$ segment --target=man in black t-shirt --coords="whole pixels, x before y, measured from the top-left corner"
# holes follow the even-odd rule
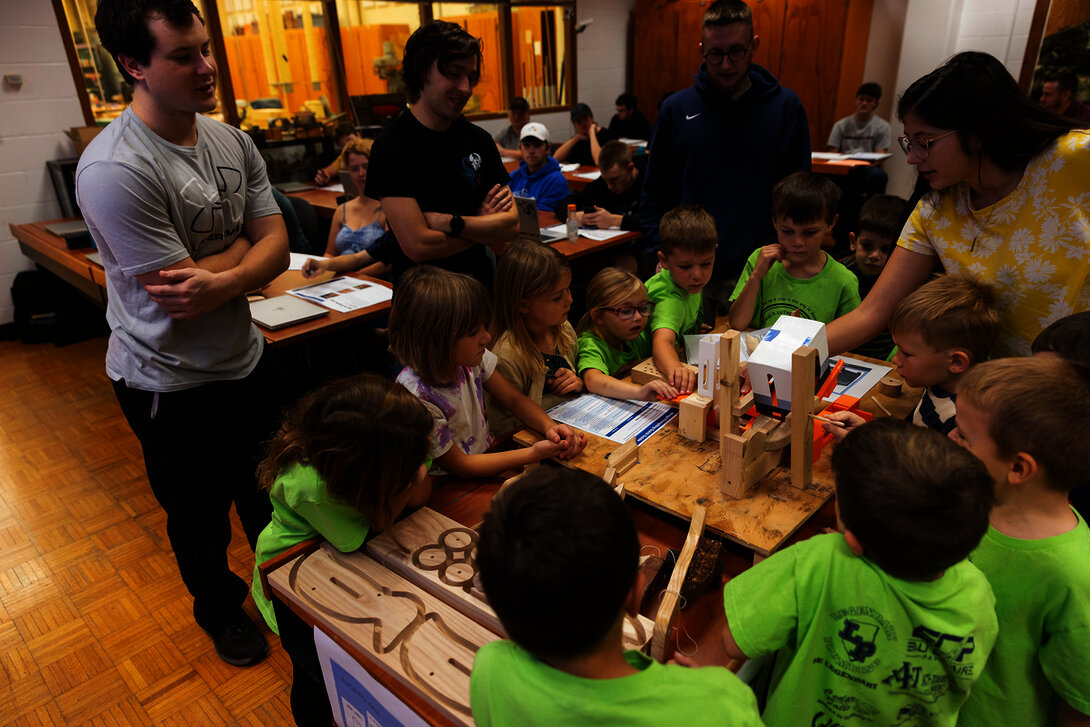
[[[582,165],[591,166],[597,166],[601,147],[614,138],[608,129],[596,124],[590,108],[586,103],[579,102],[573,106],[570,115],[575,134],[554,151],[553,155],[558,161],[567,162],[577,162]]]
[[[508,184],[509,177],[502,164],[494,141],[486,132],[467,121],[461,113],[480,77],[481,43],[456,24],[436,20],[416,30],[406,43],[403,59],[403,78],[410,95],[411,110],[390,124],[375,141],[369,163],[365,194],[380,201],[401,252],[392,260],[394,282],[413,264],[424,262],[452,271],[469,274],[491,288],[493,265],[485,245],[512,240],[518,235],[518,218]]]

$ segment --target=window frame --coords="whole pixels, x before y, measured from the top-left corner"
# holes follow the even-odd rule
[[[508,68],[513,68],[512,8],[541,7],[563,7],[563,25],[566,36],[564,62],[565,75],[563,87],[568,91],[564,103],[532,108],[535,114],[562,112],[571,108],[573,99],[578,97],[575,20],[577,0],[488,0],[488,4],[497,5],[499,14],[501,54]],[[221,103],[221,112],[226,122],[238,128],[239,122],[234,91],[230,76],[222,27],[213,0],[206,0],[205,20],[217,66],[217,82]],[[324,25],[342,108],[351,109],[344,64],[344,53],[340,36],[340,23],[335,0],[320,0],[325,20]],[[92,109],[76,50],[72,32],[66,17],[62,0],[52,0],[53,6],[86,126],[97,125]],[[425,0],[404,0],[406,4],[418,5],[421,26],[434,18],[433,5],[442,3]],[[507,109],[466,114],[471,120],[484,120],[506,117]],[[509,71],[505,75],[503,87],[508,101],[515,96],[514,77]]]

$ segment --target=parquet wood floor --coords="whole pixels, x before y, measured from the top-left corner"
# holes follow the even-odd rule
[[[165,532],[165,518],[149,490],[138,443],[121,414],[104,371],[105,337],[63,347],[0,341],[0,722],[9,725],[292,725],[288,700],[292,667],[276,636],[266,630],[270,654],[260,665],[244,668],[231,667],[217,658],[211,642],[192,620],[191,602],[177,572]],[[248,580],[253,571],[254,559],[235,517],[229,558],[234,571]],[[257,623],[265,626],[249,600],[246,607]]]

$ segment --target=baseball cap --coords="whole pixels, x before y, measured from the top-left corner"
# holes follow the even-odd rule
[[[580,102],[573,105],[570,114],[571,121],[576,121],[585,117],[592,116],[592,112],[589,106],[586,103]]]
[[[520,137],[520,141],[530,138],[534,138],[545,143],[549,143],[549,134],[547,129],[543,124],[536,122],[530,122],[523,126]]]

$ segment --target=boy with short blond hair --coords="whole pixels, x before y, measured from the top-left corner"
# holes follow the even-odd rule
[[[891,316],[888,326],[898,349],[892,360],[909,386],[926,388],[913,416],[914,423],[949,435],[956,425],[955,406],[959,380],[971,367],[985,360],[998,339],[1000,328],[997,300],[992,286],[964,276],[942,275],[926,283],[901,301]]]
[[[622,631],[625,614],[636,614],[643,583],[638,571],[640,545],[635,525],[623,501],[601,479],[580,470],[541,467],[521,477],[496,495],[481,527],[477,559],[483,589],[511,640],[487,643],[476,654],[470,684],[471,715],[480,727],[578,725],[656,727],[662,724],[750,726],[760,725],[755,696],[731,671],[721,667],[694,669],[656,663],[640,652],[623,650]]]
[[[769,727],[804,725],[924,725],[952,727],[995,642],[997,630],[991,589],[983,573],[965,559],[986,531],[994,486],[985,468],[947,438],[898,419],[884,417],[852,430],[833,452],[831,461],[836,481],[838,520],[844,533],[818,535],[787,548],[732,579],[723,590],[726,623],[722,636],[725,654],[734,660],[775,653],[768,700],[761,717]]]
[[[717,235],[714,219],[697,205],[683,205],[666,212],[660,223],[660,247],[657,256],[662,269],[646,281],[648,297],[654,308],[649,328],[652,336],[652,355],[655,366],[680,393],[691,393],[697,383],[695,374],[681,363],[677,348],[684,348],[684,335],[698,334],[711,329],[703,323],[703,302],[702,291],[710,279],[714,267]]]
[[[1090,368],[1052,356],[988,361],[968,372],[959,384],[958,425],[952,437],[982,461],[995,481],[995,504],[990,515],[990,526],[970,558],[989,580],[994,591],[1000,631],[996,647],[961,714],[960,724],[971,727],[1004,724],[1034,727],[1038,725],[1085,724],[1090,714],[1090,547],[1090,528],[1068,502],[1069,491],[1084,483],[1090,425]]]
[[[782,180],[773,188],[772,201],[773,222],[778,242],[757,249],[751,254],[731,296],[730,326],[738,330],[769,327],[782,315],[794,315],[827,323],[857,307],[860,301],[857,280],[843,265],[830,257],[821,247],[836,223],[841,191],[824,176],[808,172],[797,172]]]

